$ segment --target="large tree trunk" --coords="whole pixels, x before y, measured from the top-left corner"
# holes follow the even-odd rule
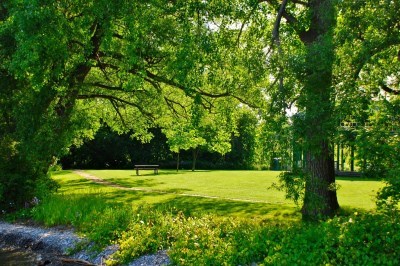
[[[302,98],[299,105],[303,106],[305,113],[305,117],[303,125],[306,154],[306,166],[307,176],[304,204],[302,209],[303,219],[310,220],[315,220],[324,217],[333,215],[339,207],[335,187],[334,159],[333,152],[332,138],[334,130],[333,107],[332,68],[334,60],[333,30],[335,23],[335,12],[334,5],[332,0],[310,0],[311,22],[309,29],[300,34],[301,39],[306,46],[307,51],[306,62],[306,75],[304,79],[304,89]]]
[[[322,152],[315,156],[310,151],[307,155],[307,165],[308,175],[306,181],[306,191],[302,210],[303,220],[315,220],[320,218],[332,216],[339,207],[335,187],[335,178],[333,154],[327,142],[322,142],[321,144]]]

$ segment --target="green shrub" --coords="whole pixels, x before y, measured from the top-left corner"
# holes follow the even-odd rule
[[[377,207],[382,211],[388,212],[395,211],[399,209],[400,197],[400,165],[390,170],[388,177],[385,181],[387,185],[381,189],[378,193],[377,202]]]
[[[330,263],[334,258],[335,249],[337,245],[337,238],[339,230],[338,225],[333,221],[317,224],[299,224],[288,228],[276,230],[273,234],[273,242],[270,236],[266,236],[268,240],[267,255],[264,259],[264,265],[325,265]]]
[[[400,261],[400,220],[398,215],[391,217],[386,215],[378,214],[376,215],[368,215],[354,216],[348,220],[350,221],[341,225],[341,233],[339,237],[339,245],[337,251],[337,256],[335,264],[348,265],[399,265]]]

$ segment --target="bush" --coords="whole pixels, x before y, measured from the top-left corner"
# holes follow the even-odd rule
[[[377,205],[378,209],[382,211],[387,212],[395,211],[399,209],[400,197],[400,166],[398,166],[389,171],[388,179],[387,177],[386,182],[386,186],[379,191],[377,199]]]
[[[380,215],[368,215],[354,216],[346,223],[342,223],[335,264],[342,265],[399,265],[400,261],[400,234],[398,233],[400,230],[400,221],[399,216],[391,217],[379,214]]]

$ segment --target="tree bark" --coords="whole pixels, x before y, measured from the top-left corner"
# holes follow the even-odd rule
[[[322,148],[321,153],[316,156],[309,152],[307,155],[307,169],[309,174],[306,180],[306,191],[302,210],[303,220],[315,220],[317,219],[331,216],[338,210],[339,206],[336,193],[335,185],[334,158],[328,143],[325,141],[320,144]]]
[[[306,168],[307,174],[304,203],[302,209],[303,220],[315,220],[329,216],[333,216],[339,207],[335,187],[334,156],[334,150],[331,144],[334,130],[333,105],[332,71],[334,59],[333,30],[335,23],[335,14],[334,1],[330,0],[310,0],[309,5],[311,13],[311,21],[309,29],[299,34],[301,39],[305,45],[307,52],[305,66],[304,92],[299,104],[305,109],[305,118],[303,121],[306,156]]]

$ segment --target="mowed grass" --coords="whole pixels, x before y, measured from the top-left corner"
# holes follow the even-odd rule
[[[270,188],[274,182],[277,182],[277,177],[280,172],[274,171],[183,171],[177,172],[173,170],[167,171],[160,171],[158,175],[154,175],[151,171],[140,171],[141,175],[137,176],[135,171],[127,170],[88,170],[87,173],[97,176],[105,180],[130,188],[132,187],[147,190],[171,193],[215,197],[223,199],[230,199],[246,201],[279,204],[289,204],[290,202],[285,200],[284,193]]]
[[[144,191],[118,189],[95,183],[77,175],[71,171],[62,171],[52,175],[61,185],[59,193],[67,195],[85,196],[92,195],[98,197],[107,202],[117,202],[137,206],[145,204],[156,208],[180,210],[187,214],[208,213],[226,216],[257,217],[271,219],[298,220],[300,216],[298,209],[293,203],[285,199],[284,193],[271,188],[272,184],[278,180],[279,172],[273,171],[181,171],[177,173],[176,171],[162,170],[157,176],[150,171],[141,171],[141,175],[137,176],[134,170],[89,170],[85,172],[128,188],[142,189]],[[371,210],[375,208],[374,200],[376,193],[383,185],[381,181],[356,178],[337,178],[340,188],[338,192],[339,204],[347,209],[358,209]]]

